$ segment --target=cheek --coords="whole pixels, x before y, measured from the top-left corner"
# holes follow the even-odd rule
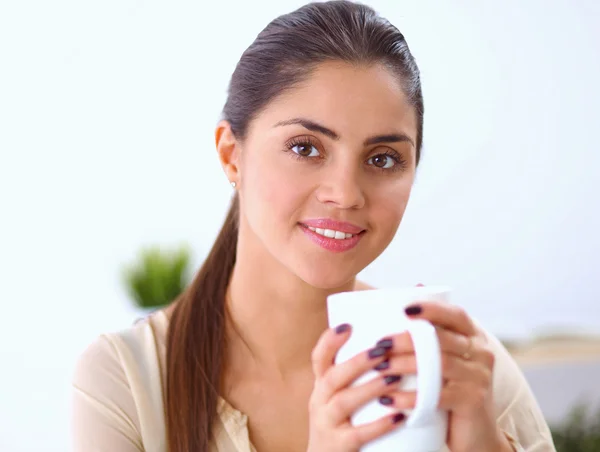
[[[377,194],[374,198],[372,213],[373,213],[373,221],[376,226],[385,237],[386,240],[391,240],[395,234],[400,224],[406,208],[410,195],[412,187],[412,178],[406,178],[391,190],[389,188],[382,193]]]
[[[269,231],[295,220],[299,220],[294,213],[300,209],[305,194],[302,188],[302,181],[298,180],[297,172],[289,171],[279,163],[276,157],[273,161],[261,161],[254,159],[251,165],[244,168],[244,193],[246,200],[246,213],[248,217],[252,218],[251,223],[253,223],[263,231]]]

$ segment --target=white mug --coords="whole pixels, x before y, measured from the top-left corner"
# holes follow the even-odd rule
[[[337,293],[328,297],[327,304],[330,326],[334,327],[345,322],[352,326],[352,332],[349,339],[342,347],[336,357],[336,363],[343,362],[362,352],[375,346],[376,342],[388,336],[408,331],[414,344],[417,366],[417,375],[403,375],[398,385],[400,390],[417,391],[416,407],[412,410],[405,412],[407,418],[402,424],[391,432],[370,442],[360,450],[364,452],[438,452],[447,450],[445,445],[447,433],[447,412],[438,409],[439,398],[442,386],[441,353],[437,335],[434,327],[428,321],[408,318],[404,311],[404,307],[419,301],[428,300],[448,302],[451,289],[445,286],[427,286],[393,289],[382,289]],[[392,408],[381,405],[377,400],[373,400],[355,412],[351,419],[353,425],[359,425],[374,421],[395,411]],[[370,370],[355,381],[353,385],[362,384],[380,375],[378,371]]]

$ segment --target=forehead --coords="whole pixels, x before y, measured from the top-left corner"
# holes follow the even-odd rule
[[[407,134],[416,142],[416,115],[414,109],[408,102],[397,77],[382,65],[358,66],[340,62],[327,62],[318,66],[304,82],[273,100],[255,120],[257,128],[271,127],[279,121],[290,118],[303,117],[314,120],[339,132],[342,139],[351,139],[363,140],[365,136],[375,133],[400,132]]]

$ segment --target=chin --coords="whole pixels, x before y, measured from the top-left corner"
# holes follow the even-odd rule
[[[317,265],[311,268],[299,269],[296,273],[298,277],[308,284],[316,288],[324,290],[333,290],[341,287],[353,281],[359,272],[348,268],[344,269],[339,268],[327,269]]]

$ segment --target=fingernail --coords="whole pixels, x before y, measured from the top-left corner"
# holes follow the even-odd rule
[[[386,406],[393,405],[394,401],[392,397],[386,396],[381,396],[379,399],[379,403]]]
[[[419,283],[415,286],[418,287],[424,287],[424,284],[420,283]]]
[[[397,413],[392,417],[392,421],[395,425],[396,424],[403,421],[406,417],[404,413]]]
[[[408,306],[405,310],[406,315],[412,316],[413,315],[417,315],[422,313],[422,307],[418,305],[414,305],[412,306]]]
[[[378,370],[379,371],[384,370],[389,368],[390,364],[389,359],[388,361],[387,359],[374,367],[374,370]]]
[[[370,359],[373,359],[384,355],[387,351],[385,348],[381,347],[376,347],[374,348],[369,350],[368,355]]]
[[[382,347],[388,350],[392,348],[393,346],[393,339],[389,338],[386,338],[381,340],[376,343],[376,347]]]
[[[384,377],[384,380],[387,385],[390,385],[396,383],[400,381],[402,377],[401,375],[389,375]]]
[[[341,334],[350,330],[351,326],[349,324],[345,323],[337,326],[335,329],[336,334]]]

